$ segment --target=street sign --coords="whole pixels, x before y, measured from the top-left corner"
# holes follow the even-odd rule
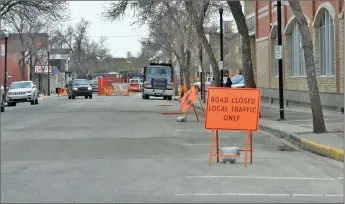
[[[219,70],[223,70],[223,65],[224,65],[223,61],[219,61]]]
[[[5,56],[5,44],[0,44],[0,56]]]
[[[278,59],[282,59],[282,46],[280,45],[275,45],[275,58]]]

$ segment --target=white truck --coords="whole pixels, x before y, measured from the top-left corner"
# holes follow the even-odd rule
[[[151,63],[146,67],[144,67],[144,72],[142,94],[142,98],[145,99],[149,99],[150,96],[158,97],[162,97],[166,100],[172,100],[173,94],[174,94],[173,85],[173,76],[174,72],[173,68],[171,64],[161,63]]]

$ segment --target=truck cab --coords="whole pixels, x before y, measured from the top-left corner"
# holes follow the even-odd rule
[[[172,100],[173,94],[174,94],[173,85],[173,76],[174,72],[173,68],[171,64],[161,63],[151,63],[146,67],[144,67],[144,71],[143,72],[144,76],[143,79],[142,98],[145,99],[149,99],[151,95],[152,96],[157,97],[163,97],[163,99],[168,100]]]

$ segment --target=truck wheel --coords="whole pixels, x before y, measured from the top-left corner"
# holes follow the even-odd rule
[[[167,99],[171,101],[172,100],[172,96],[167,96]]]
[[[30,105],[35,105],[35,99],[34,99],[30,102],[32,104]]]
[[[76,96],[72,95],[72,99],[75,99],[75,97]]]
[[[85,96],[85,99],[88,99],[88,96]]]
[[[89,99],[92,99],[93,96],[91,95],[90,94]]]
[[[149,95],[145,94],[144,97],[144,99],[148,99],[147,100],[151,97]]]

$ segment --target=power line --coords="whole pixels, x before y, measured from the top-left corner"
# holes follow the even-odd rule
[[[85,37],[99,37],[114,38],[118,38],[133,37],[147,37],[148,35],[149,34],[145,35],[131,35],[117,36],[89,36],[89,35]]]

